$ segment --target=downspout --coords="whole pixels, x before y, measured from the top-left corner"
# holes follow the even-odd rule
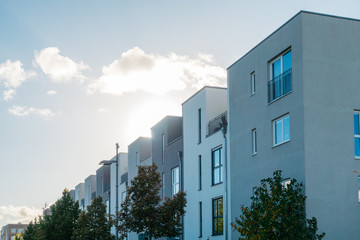
[[[224,115],[221,120],[223,121],[220,124],[224,139],[224,153],[225,157],[224,162],[224,168],[225,176],[224,180],[225,190],[225,217],[224,221],[225,225],[225,240],[228,240],[228,193],[227,184],[228,180],[227,167],[227,136],[226,138],[228,124],[226,119]]]

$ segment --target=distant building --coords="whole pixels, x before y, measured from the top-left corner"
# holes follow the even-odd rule
[[[29,224],[25,224],[19,223],[17,224],[9,224],[2,227],[1,232],[0,239],[3,240],[14,240],[17,233],[22,234],[26,229],[28,225]]]
[[[85,184],[83,183],[79,183],[75,188],[75,201],[78,201],[79,203],[79,207],[81,210],[85,210],[85,202],[84,198],[85,194]]]
[[[84,197],[85,201],[85,211],[88,205],[89,206],[94,198],[96,197],[96,175],[91,175],[86,178],[84,184],[85,182],[85,193]]]
[[[183,111],[183,136],[184,152],[183,156],[184,190],[187,194],[187,200],[186,213],[184,217],[184,239],[188,240],[197,239],[224,239],[224,209],[223,205],[225,197],[225,172],[224,168],[225,160],[225,153],[224,138],[220,126],[221,123],[227,119],[227,89],[215,87],[204,87],[183,103],[182,107]]]
[[[107,206],[107,212],[109,212],[110,194],[110,165],[104,165],[96,170],[96,196],[101,196],[102,198],[103,203]]]

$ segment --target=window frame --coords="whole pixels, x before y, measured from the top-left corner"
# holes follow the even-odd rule
[[[279,60],[280,58],[280,63],[281,71],[280,75],[284,73],[283,64],[283,57],[288,53],[292,51],[292,50],[293,49],[289,48],[287,49],[277,56],[272,60],[271,60],[269,65],[270,67],[270,77],[269,81],[273,80],[274,79],[273,74],[273,64]],[[291,54],[291,59],[292,57],[292,52]],[[292,65],[291,68],[289,69],[292,69]]]
[[[356,152],[356,139],[359,139],[360,142],[360,112],[359,110],[355,110],[353,114],[354,126],[354,155],[355,159],[356,159],[360,160],[360,153],[357,157]],[[355,127],[355,115],[359,116],[358,117],[358,121],[357,125],[358,129],[358,134],[356,134]],[[359,147],[360,149],[360,146]]]
[[[202,156],[200,155],[198,155],[198,164],[199,172],[198,170],[199,176],[199,186],[198,191],[201,191],[202,189]]]
[[[250,73],[250,94],[251,96],[255,94],[256,92],[256,78],[255,71],[254,71]]]
[[[201,125],[201,121],[202,121],[201,117],[202,113],[201,112],[201,108],[199,108],[198,111],[198,144],[200,144],[202,140],[201,131],[202,133]]]
[[[252,148],[252,155],[256,155],[257,153],[257,129],[255,128],[251,130],[251,134]]]
[[[223,219],[224,215],[223,210],[224,210],[223,205],[223,196],[221,196],[212,199],[212,235],[215,236],[223,235],[224,233],[224,224]],[[218,203],[221,199],[222,203]],[[220,211],[222,212],[222,215],[219,214]],[[220,226],[222,229],[221,233],[220,231]],[[222,209],[220,210],[220,205]],[[221,219],[221,222],[218,221]]]
[[[171,169],[172,185],[172,197],[177,194],[180,190],[180,170],[178,165],[177,167],[175,167]],[[176,180],[174,176],[175,176],[174,172],[176,173],[175,170],[176,171],[177,171],[176,177],[177,175],[177,182],[174,181]],[[174,191],[178,190],[177,191],[177,192]]]
[[[273,120],[272,121],[272,127],[273,147],[275,147],[285,143],[289,142],[291,138],[290,129],[290,114],[288,113],[284,115]],[[278,122],[281,121],[281,127],[282,125],[281,130],[282,136],[281,141],[277,142],[276,140],[277,125],[276,123]],[[289,119],[289,127],[288,131],[289,135],[288,139],[285,139],[284,130],[284,119],[287,118]]]
[[[223,172],[222,174],[223,168],[222,151],[222,145],[211,150],[211,158],[212,176],[212,186],[217,185],[223,183]],[[215,166],[215,161],[214,154],[219,151],[219,165]],[[219,181],[217,182],[215,182],[215,172],[218,171],[219,175]]]

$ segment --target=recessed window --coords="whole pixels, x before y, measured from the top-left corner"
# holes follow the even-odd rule
[[[165,173],[162,173],[162,186],[161,191],[162,199],[164,202],[165,198]]]
[[[223,233],[223,198],[221,197],[219,198],[213,199],[213,235],[222,235]]]
[[[292,76],[292,61],[291,50],[281,55],[271,62],[270,63],[270,80],[268,83],[268,102],[271,102],[284,95],[292,90],[292,82],[291,84]]]
[[[180,186],[180,180],[179,167],[177,167],[172,169],[172,196],[173,196],[179,192]]]
[[[202,202],[199,202],[199,238],[202,237]]]
[[[257,152],[257,134],[256,129],[254,129],[251,131],[252,139],[252,153],[254,156]]]
[[[218,184],[223,182],[222,169],[223,164],[222,161],[222,148],[217,148],[217,149],[212,151],[212,183],[213,185]]]
[[[198,142],[200,145],[201,141],[201,108],[199,108],[198,111]]]
[[[288,141],[290,140],[290,116],[288,115],[281,117],[273,121],[273,145],[275,146]]]
[[[251,95],[254,95],[255,93],[256,88],[255,87],[255,72],[252,72],[250,75],[251,92]]]
[[[202,190],[202,158],[200,154],[198,157],[199,176],[199,191]]]
[[[360,133],[359,131],[360,127],[359,122],[359,118],[360,112],[355,112],[354,115],[354,141],[355,153],[355,157],[360,159]]]

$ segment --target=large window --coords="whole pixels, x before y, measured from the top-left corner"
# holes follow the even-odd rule
[[[288,115],[281,117],[273,121],[273,145],[275,146],[288,141],[290,140],[290,116]]]
[[[360,112],[355,112],[354,115],[354,139],[355,153],[355,157],[360,159],[360,133],[359,131],[360,127],[359,122],[359,118]]]
[[[219,198],[213,199],[213,214],[212,212],[213,220],[213,235],[222,235],[223,233],[223,198],[221,197]]]
[[[284,95],[292,90],[292,82],[291,84],[292,76],[292,63],[291,50],[281,55],[271,62],[270,63],[270,80],[268,84],[268,102],[271,102]]]
[[[222,165],[223,167],[222,158],[222,148],[218,148],[212,151],[212,183],[213,185],[218,184],[223,182]]]
[[[172,169],[172,196],[173,196],[179,192],[180,186],[180,180],[179,167],[177,167]]]

